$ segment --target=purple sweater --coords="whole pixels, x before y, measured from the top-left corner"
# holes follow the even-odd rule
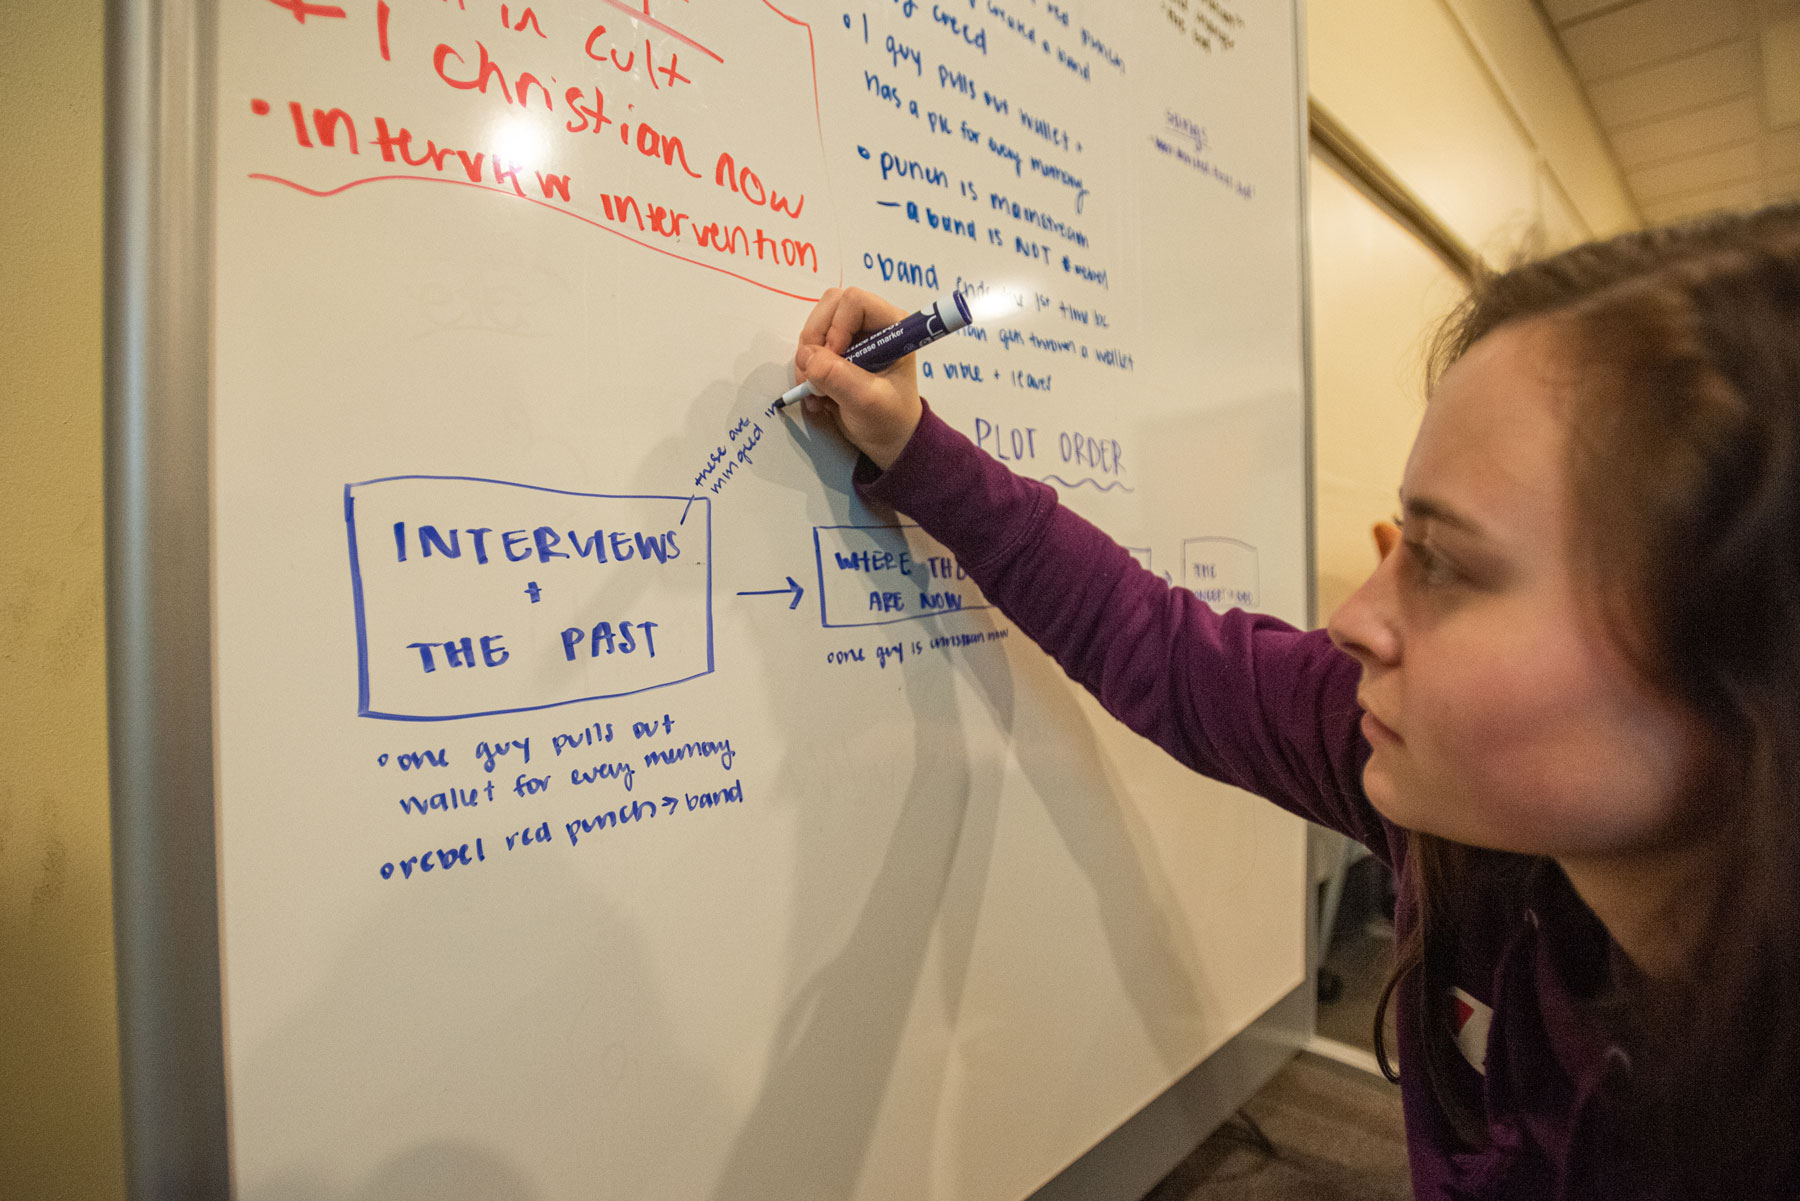
[[[885,474],[864,457],[854,473],[858,492],[868,501],[904,512],[952,551],[986,596],[1120,720],[1197,772],[1250,791],[1365,844],[1404,880],[1410,870],[1405,833],[1373,810],[1360,781],[1369,749],[1359,730],[1358,666],[1320,631],[1300,631],[1276,619],[1235,610],[1220,616],[1186,589],[1171,588],[1097,528],[1059,505],[1053,488],[1013,475],[927,409],[918,431]],[[1612,941],[1557,869],[1520,873],[1515,856],[1478,857],[1468,895],[1477,898],[1459,925],[1454,978],[1430,1001],[1461,1015],[1492,1010],[1482,1074],[1478,1018],[1450,1059],[1451,1082],[1486,1126],[1480,1145],[1464,1145],[1449,1125],[1424,1071],[1413,1019],[1416,991],[1398,992],[1402,1091],[1413,1185],[1419,1201],[1507,1197],[1539,1201],[1608,1195],[1617,1188],[1605,1150],[1630,1062],[1607,1038],[1593,1002],[1604,985]],[[1402,940],[1417,918],[1404,899],[1395,920]]]

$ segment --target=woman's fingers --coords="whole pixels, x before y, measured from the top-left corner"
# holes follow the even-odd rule
[[[840,293],[824,342],[827,347],[841,355],[863,335],[876,332],[896,323],[906,316],[906,312],[872,293],[852,288]]]
[[[906,312],[878,296],[860,289],[834,289],[825,292],[805,321],[797,344],[802,347],[824,345],[841,354],[864,334],[875,332],[902,319]]]
[[[882,379],[852,365],[828,347],[810,348],[803,377],[810,382],[816,392],[859,409],[878,405],[882,398],[878,395],[883,383]]]
[[[833,288],[826,291],[809,314],[803,325],[798,341],[800,347],[822,345],[843,293],[843,289]]]
[[[861,337],[893,324],[906,316],[905,311],[873,294],[858,289],[832,290],[823,296],[805,322],[795,353],[795,378],[809,382],[822,398],[808,401],[806,411],[813,416],[832,419],[847,438],[884,469],[895,460],[919,422],[922,410],[910,356],[876,375],[845,361],[842,353]]]

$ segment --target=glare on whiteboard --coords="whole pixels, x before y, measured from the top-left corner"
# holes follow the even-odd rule
[[[989,287],[986,292],[970,299],[970,311],[974,321],[979,322],[1010,316],[1019,316],[1023,311],[1028,292],[1025,288],[1003,284]]]
[[[511,167],[533,170],[546,167],[550,157],[550,142],[540,124],[525,116],[514,115],[502,119],[495,124],[490,135],[493,155]]]

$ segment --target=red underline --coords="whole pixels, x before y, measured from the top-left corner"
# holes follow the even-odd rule
[[[355,187],[375,182],[404,181],[444,184],[467,187],[512,199],[520,199],[559,214],[567,216],[653,252],[737,279],[775,294],[815,304],[821,297],[804,295],[787,291],[705,261],[687,257],[632,237],[624,232],[557,205],[496,186],[462,180],[400,174],[370,177],[354,180],[328,190],[319,190],[276,175],[250,172],[249,178],[278,183],[315,198],[334,197]]]
[[[642,22],[693,48],[698,50],[722,64],[725,60],[716,53],[692,38],[651,17],[645,12],[641,12],[630,7],[622,0],[601,0],[612,7],[631,16],[634,20]]]

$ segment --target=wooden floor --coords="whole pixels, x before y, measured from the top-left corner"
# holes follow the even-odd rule
[[[1411,1198],[1398,1087],[1365,1072],[1303,1053],[1279,1073],[1242,1111],[1251,1121],[1235,1118],[1206,1141],[1146,1197],[1144,1201],[1262,1201],[1406,1201]]]

